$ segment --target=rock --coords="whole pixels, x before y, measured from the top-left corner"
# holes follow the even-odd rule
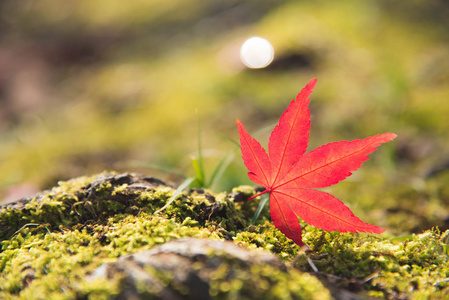
[[[148,251],[124,256],[113,263],[102,264],[89,278],[90,282],[98,278],[121,278],[121,286],[125,287],[119,292],[118,299],[138,299],[149,296],[159,299],[209,299],[213,296],[235,295],[239,298],[260,299],[267,298],[270,293],[268,289],[274,287],[289,276],[288,267],[278,258],[269,252],[250,250],[238,246],[232,242],[190,238],[184,238],[163,244]],[[272,283],[265,290],[258,285],[257,279],[261,274],[253,275],[251,271],[255,272],[259,268],[270,268],[272,273],[264,274],[268,277],[273,276]],[[307,274],[311,285],[320,285],[318,281],[311,276]],[[285,289],[285,296],[292,296],[289,291]],[[300,293],[292,298],[302,298]],[[309,295],[308,290],[304,288],[304,294]],[[321,296],[327,296],[324,291]]]

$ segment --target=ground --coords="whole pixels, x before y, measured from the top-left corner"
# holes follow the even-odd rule
[[[249,257],[269,254],[271,263],[263,263],[258,259],[239,260],[229,252],[210,252],[205,260],[190,264],[194,273],[206,270],[198,276],[207,283],[208,293],[211,298],[249,299],[316,299],[354,297],[367,297],[391,299],[441,299],[448,291],[449,231],[441,232],[436,228],[417,234],[401,236],[325,232],[304,224],[304,240],[311,250],[305,251],[288,239],[271,224],[267,207],[255,223],[250,224],[260,199],[245,201],[256,192],[252,186],[238,186],[230,193],[213,194],[204,189],[193,189],[183,193],[163,211],[154,214],[164,206],[175,190],[160,180],[135,174],[103,174],[72,179],[38,195],[2,206],[0,213],[1,244],[0,263],[0,299],[25,299],[35,298],[50,299],[107,299],[120,296],[129,284],[125,271],[116,276],[91,277],[100,266],[111,264],[128,255],[157,250],[159,246],[178,240],[194,243],[190,238],[214,241],[241,248],[242,253],[252,253]],[[152,264],[147,271],[178,295],[189,293],[185,286],[178,285],[173,270],[159,269]],[[158,291],[137,283],[136,294],[162,297]],[[210,264],[214,259],[220,263],[215,270]]]

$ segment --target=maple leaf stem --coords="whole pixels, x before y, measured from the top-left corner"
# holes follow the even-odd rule
[[[267,189],[265,190],[264,191],[257,194],[247,199],[247,201],[251,200],[268,192],[270,191]]]

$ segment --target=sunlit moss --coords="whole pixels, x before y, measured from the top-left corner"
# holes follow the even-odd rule
[[[418,297],[415,292],[428,297],[442,295],[447,292],[445,284],[436,284],[441,280],[447,278],[449,274],[449,257],[446,253],[449,231],[441,233],[437,230],[430,230],[418,235],[411,235],[400,238],[374,236],[367,234],[348,234],[332,232],[325,233],[312,228],[305,236],[307,243],[315,250],[310,256],[321,273],[339,277],[341,281],[340,285],[349,287],[355,279],[368,295],[390,298],[400,294]],[[299,269],[312,271],[306,260],[302,258],[297,261]]]
[[[231,239],[237,244],[255,251],[262,249],[268,250],[280,258],[289,266],[287,272],[279,272],[274,266],[255,266],[249,269],[232,267],[239,272],[235,279],[226,279],[227,266],[223,265],[211,275],[210,294],[216,298],[227,297],[250,298],[257,294],[259,299],[291,299],[297,297],[308,299],[323,299],[330,294],[318,280],[333,282],[337,280],[339,288],[354,290],[361,295],[384,298],[405,297],[439,297],[448,292],[449,262],[448,249],[449,231],[429,230],[422,233],[398,237],[386,234],[380,235],[325,232],[302,223],[304,241],[312,251],[306,253],[276,229],[270,221],[267,213],[262,214],[258,223],[248,226],[251,216],[246,210],[254,211],[257,200],[235,204],[231,196],[224,193],[215,195],[203,190],[194,190],[184,193],[165,210],[155,216],[154,212],[164,205],[174,191],[166,186],[138,192],[128,190],[126,185],[101,184],[95,189],[96,201],[86,198],[85,187],[101,177],[93,176],[62,182],[58,186],[25,205],[21,210],[5,209],[0,212],[0,219],[3,227],[0,258],[0,298],[27,299],[39,294],[42,299],[57,298],[111,298],[118,294],[120,289],[120,278],[113,280],[104,280],[100,283],[86,281],[87,276],[103,263],[112,262],[124,255],[150,249],[171,240],[187,237],[195,237],[220,240]],[[256,193],[250,187],[235,188],[233,194],[247,192],[245,197]],[[312,261],[319,271],[319,280],[315,277],[308,258]],[[128,206],[117,202],[118,197],[126,196]],[[167,274],[159,274],[163,280]],[[202,269],[198,263],[194,267]]]
[[[233,270],[238,274],[236,279],[226,279],[230,270],[228,266],[222,264],[213,275],[213,279],[210,284],[211,285],[210,292],[211,296],[219,298],[248,299],[330,299],[330,294],[328,290],[324,288],[317,278],[311,275],[302,273],[294,269],[290,269],[285,273],[272,266],[253,266],[249,269],[238,268]]]

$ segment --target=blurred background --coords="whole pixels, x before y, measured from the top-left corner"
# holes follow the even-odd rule
[[[346,181],[327,189],[344,202],[362,219],[386,227],[395,234],[415,232],[436,226],[445,229],[449,227],[449,118],[449,5],[447,1],[270,1],[233,1],[89,0],[69,1],[47,0],[1,0],[0,5],[0,199],[11,201],[54,186],[58,181],[108,170],[139,172],[176,184],[195,174],[190,160],[198,155],[198,129],[200,134],[207,178],[223,159],[231,163],[213,187],[214,192],[227,191],[238,185],[250,183],[237,146],[238,136],[234,120],[238,117],[265,147],[271,130],[289,103],[311,78],[319,78],[311,103],[312,125],[309,150],[332,141],[356,139],[388,131],[398,134],[396,141],[382,146],[362,168]],[[274,60],[266,68],[250,69],[241,62],[240,53],[241,45],[254,35],[267,39],[274,47]]]

